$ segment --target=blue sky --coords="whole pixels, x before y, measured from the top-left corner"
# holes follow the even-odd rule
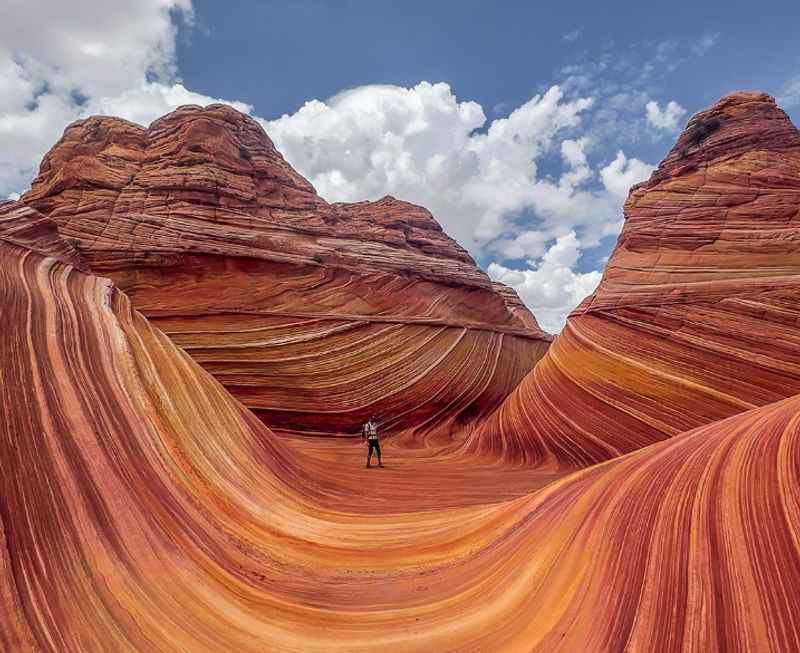
[[[557,332],[569,310],[594,288],[621,226],[621,206],[630,184],[645,178],[670,147],[688,117],[734,89],[763,89],[775,95],[797,124],[800,120],[800,2],[687,2],[526,2],[467,0],[413,2],[296,0],[289,2],[178,0],[75,0],[68,5],[52,0],[12,0],[0,25],[0,197],[25,191],[41,156],[71,120],[92,113],[117,114],[144,124],[180,104],[226,101],[257,118],[289,160],[331,201],[373,199],[388,193],[428,206],[450,234],[467,247],[490,275],[515,287],[546,328]]]
[[[188,87],[218,97],[234,97],[253,104],[258,115],[273,117],[296,110],[309,98],[327,98],[344,89],[367,84],[393,84],[409,87],[421,81],[447,81],[460,98],[475,100],[485,107],[517,107],[548,84],[561,81],[560,69],[565,65],[595,60],[602,52],[654,52],[660,43],[678,42],[677,54],[692,61],[670,73],[664,67],[651,83],[666,97],[677,100],[691,113],[703,108],[728,91],[754,87],[776,93],[788,79],[800,73],[800,4],[791,0],[761,3],[711,0],[700,2],[505,2],[494,0],[361,1],[219,2],[195,0],[195,26],[183,29],[178,44],[179,70]],[[703,57],[694,57],[686,48],[707,34],[719,37]],[[662,151],[655,147],[650,153],[657,157]]]

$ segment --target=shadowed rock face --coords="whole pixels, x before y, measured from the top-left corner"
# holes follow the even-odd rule
[[[286,163],[256,121],[224,105],[183,107],[145,128],[116,118],[91,118],[71,125],[42,163],[40,174],[21,203],[49,217],[76,246],[92,271],[111,277],[143,313],[273,428],[328,435],[354,431],[373,412],[411,442],[446,441],[495,408],[545,352],[550,340],[512,291],[492,283],[463,249],[447,236],[426,209],[388,197],[374,202],[328,204]]]
[[[549,352],[469,445],[470,450],[496,453],[531,465],[582,466],[626,453],[697,426],[800,392],[800,133],[769,95],[737,92],[692,118],[670,153],[648,181],[633,188],[625,205],[625,225],[598,289],[571,316]]]

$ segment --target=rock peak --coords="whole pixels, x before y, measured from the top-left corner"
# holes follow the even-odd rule
[[[718,107],[730,104],[739,104],[753,102],[766,102],[778,106],[774,97],[765,92],[757,90],[737,90],[723,96],[712,106]]]
[[[328,204],[282,156],[257,120],[225,104],[203,106],[183,105],[145,127],[119,118],[96,115],[73,123],[45,157],[39,175],[21,201],[48,216],[54,212],[65,235],[84,238],[82,246],[99,266],[127,265],[141,255],[143,229],[169,225],[179,213],[182,217],[179,227],[159,231],[159,242],[146,246],[149,261],[156,254],[163,263],[181,254],[225,254],[255,258],[329,265],[350,269],[399,272],[432,280],[492,290],[490,281],[461,246],[446,235],[428,209],[387,195],[375,201]],[[81,214],[81,197],[97,194],[98,201],[88,217]],[[286,240],[285,233],[297,231],[297,237]]]
[[[716,161],[757,149],[774,151],[800,148],[800,133],[783,110],[779,108],[774,98],[767,93],[756,91],[737,91],[723,97],[708,109],[699,112],[691,118],[671,150],[648,181],[639,185],[650,188],[670,177],[678,177],[700,167],[708,166]]]

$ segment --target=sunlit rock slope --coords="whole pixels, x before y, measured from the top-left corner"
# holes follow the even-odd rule
[[[228,106],[183,107],[145,128],[116,118],[95,117],[72,124],[42,162],[40,174],[21,202],[49,217],[84,257],[92,271],[112,278],[141,311],[270,426],[305,433],[330,434],[353,433],[371,412],[411,443],[446,442],[467,432],[476,419],[492,411],[543,355],[550,340],[509,288],[497,289],[463,249],[447,236],[426,209],[389,197],[373,202],[329,205],[281,156],[256,121]]]
[[[528,464],[574,467],[605,460],[690,429],[800,392],[800,133],[770,96],[758,93],[735,93],[691,119],[674,147],[648,181],[633,188],[625,206],[625,225],[597,291],[576,310],[546,356],[468,445],[468,450],[494,454]]]

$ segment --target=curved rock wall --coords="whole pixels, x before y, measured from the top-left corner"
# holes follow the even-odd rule
[[[800,401],[797,397],[730,418],[553,482],[542,490],[495,503],[474,470],[456,483],[486,493],[482,502],[433,508],[426,503],[431,492],[449,493],[456,477],[422,464],[403,482],[427,489],[409,500],[403,483],[384,483],[384,498],[403,497],[371,512],[348,510],[318,482],[312,466],[300,459],[173,343],[152,327],[106,279],[84,274],[64,262],[0,241],[0,297],[9,328],[0,339],[0,369],[4,399],[0,413],[0,455],[6,472],[0,478],[0,598],[0,642],[6,650],[25,651],[413,651],[616,651],[640,649],[666,651],[790,651],[800,647],[800,548]],[[338,475],[349,477],[351,497],[369,488],[369,470],[339,466]]]
[[[447,442],[464,434],[512,390],[546,350],[550,340],[512,291],[492,283],[463,249],[447,236],[426,209],[388,197],[374,202],[328,204],[287,164],[256,121],[224,105],[183,107],[145,128],[114,118],[90,118],[72,125],[43,161],[39,176],[21,202],[54,220],[61,235],[74,243],[93,271],[113,278],[141,310],[268,424],[278,429],[325,435],[355,432],[369,414],[376,414],[387,429],[416,446],[424,442]]]

